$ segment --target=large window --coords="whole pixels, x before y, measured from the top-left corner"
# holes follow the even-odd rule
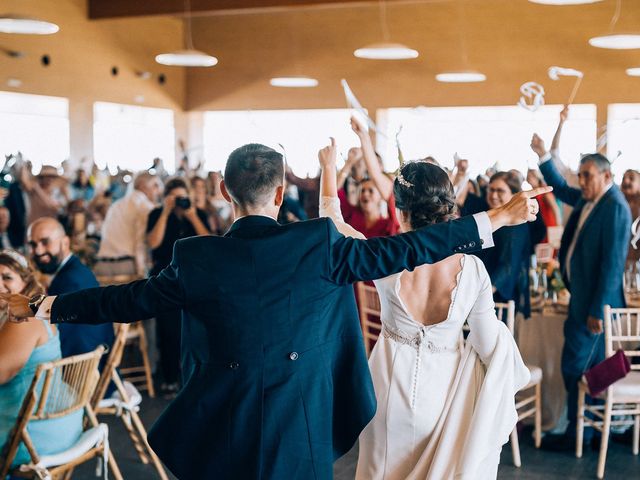
[[[94,154],[96,163],[101,167],[107,165],[112,171],[117,166],[124,169],[139,171],[151,167],[154,158],[158,157],[162,160],[167,171],[175,172],[175,139],[174,116],[172,110],[101,102],[95,102],[94,107]]]
[[[619,183],[622,179],[624,172],[628,169],[632,168],[636,170],[640,168],[640,104],[610,104],[608,110],[608,123],[606,132],[601,132],[601,139],[607,141],[607,156],[612,162],[612,169],[615,176],[615,180]]]
[[[263,143],[284,153],[289,165],[298,176],[316,175],[319,167],[317,151],[328,144],[330,135],[335,138],[340,152],[345,158],[348,149],[359,144],[356,136],[351,131],[349,121],[352,110],[344,109],[325,109],[321,110],[242,111],[228,111],[206,112],[204,116],[204,146],[205,167],[209,170],[222,170],[230,153],[236,148],[247,143]]]
[[[561,105],[542,106],[534,113],[517,106],[414,108],[393,108],[379,111],[378,116],[379,125],[387,135],[378,137],[378,148],[390,168],[389,160],[395,161],[397,157],[396,134],[402,128],[398,137],[405,159],[415,159],[433,156],[443,165],[452,167],[454,155],[469,159],[471,174],[483,173],[488,168],[496,163],[500,170],[517,169],[524,172],[529,165],[535,164],[536,158],[529,146],[533,132],[540,134],[549,147],[557,126]],[[581,153],[594,152],[596,147],[596,105],[572,105],[570,116],[563,130],[560,153],[562,160],[573,169],[577,168]]]
[[[64,98],[6,92],[0,92],[0,153],[7,155],[22,152],[25,159],[30,160],[33,164],[34,171],[39,171],[42,164],[58,166],[69,157],[70,150],[68,109],[68,100]]]

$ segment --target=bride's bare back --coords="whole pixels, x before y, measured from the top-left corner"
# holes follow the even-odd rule
[[[452,300],[451,295],[456,286],[458,275],[462,269],[462,255],[457,254],[431,265],[424,265],[417,268],[412,272],[404,271],[400,279],[400,290],[399,295],[412,318],[423,325],[433,325],[446,320]]]

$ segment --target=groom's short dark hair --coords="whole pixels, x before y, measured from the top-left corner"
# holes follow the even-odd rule
[[[269,197],[277,187],[283,185],[284,173],[283,155],[271,148],[260,144],[248,144],[234,150],[228,158],[224,174],[224,180],[228,192],[238,204],[252,206],[261,205],[267,202]]]

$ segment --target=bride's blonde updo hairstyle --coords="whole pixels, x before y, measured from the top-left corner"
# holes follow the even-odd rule
[[[447,173],[441,168],[433,164],[421,161],[408,163],[403,166],[394,182],[394,193],[397,209],[408,214],[411,227],[415,229],[457,218],[458,214],[453,187]]]

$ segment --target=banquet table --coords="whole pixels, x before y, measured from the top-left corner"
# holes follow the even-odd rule
[[[558,313],[553,307],[549,306],[538,312],[532,312],[531,317],[525,320],[520,314],[516,319],[516,337],[518,345],[525,363],[540,367],[543,371],[543,376],[541,389],[542,401],[542,427],[545,431],[554,429],[560,421],[565,409],[566,394],[561,371],[561,355],[564,341],[563,326],[567,313]]]

